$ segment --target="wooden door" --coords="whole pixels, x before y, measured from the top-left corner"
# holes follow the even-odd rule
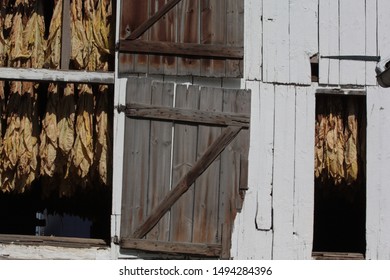
[[[159,82],[146,78],[130,78],[128,82],[127,99],[125,112],[128,117],[126,123],[124,156],[125,160],[120,244],[124,248],[139,249],[148,251],[197,255],[228,258],[229,254],[232,225],[236,214],[240,208],[247,185],[247,163],[249,139],[250,91],[182,85]]]

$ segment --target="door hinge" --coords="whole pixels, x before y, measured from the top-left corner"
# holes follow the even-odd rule
[[[345,60],[362,61],[368,61],[379,62],[381,57],[379,56],[374,56],[356,55],[336,55],[334,56],[321,56],[321,58],[334,59],[341,60]]]

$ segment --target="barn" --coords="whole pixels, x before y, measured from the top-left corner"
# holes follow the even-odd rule
[[[390,56],[389,3],[385,0],[206,0],[49,0],[0,0],[0,109],[1,119],[0,176],[0,259],[264,259],[268,260],[351,259],[390,259],[390,191],[387,186],[390,176],[390,151],[385,144],[389,134],[390,98],[375,69],[379,61],[386,69],[386,57]]]

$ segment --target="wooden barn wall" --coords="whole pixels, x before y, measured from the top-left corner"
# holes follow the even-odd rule
[[[182,0],[170,11],[141,36],[138,40],[149,41],[206,44],[243,47],[244,9],[244,0]],[[135,54],[120,54],[119,61],[119,69],[121,74],[132,73],[142,73],[185,76],[183,75],[210,77],[243,77],[243,65],[242,60],[216,59],[198,59],[170,56]],[[169,0],[148,0],[144,1],[134,0],[122,1],[122,9],[119,39],[124,39],[141,24],[157,12]]]
[[[251,131],[249,159],[249,189],[246,195],[244,206],[240,214],[236,219],[233,241],[232,255],[239,259],[311,259],[313,233],[314,189],[314,151],[315,87],[307,87],[276,85],[248,81],[245,86],[252,91],[252,108]]]

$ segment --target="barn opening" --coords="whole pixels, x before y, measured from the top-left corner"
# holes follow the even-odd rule
[[[1,124],[0,129],[0,225],[0,241],[11,240],[17,234],[16,241],[24,240],[19,236],[43,236],[92,238],[103,239],[108,243],[110,239],[110,221],[112,197],[111,175],[112,169],[112,127],[114,90],[113,81],[104,78],[106,74],[114,71],[114,59],[115,1],[107,0],[33,0],[29,1],[1,1],[0,12],[0,105]],[[93,32],[96,25],[100,27],[99,32]],[[27,71],[18,71],[23,67]]]
[[[316,94],[316,123],[315,146],[315,200],[313,254],[320,252],[329,252],[322,254],[329,256],[335,258],[341,257],[336,253],[348,253],[356,257],[356,253],[364,255],[366,248],[366,174],[365,170],[366,162],[366,100],[364,95]],[[347,258],[348,254],[344,254]]]

